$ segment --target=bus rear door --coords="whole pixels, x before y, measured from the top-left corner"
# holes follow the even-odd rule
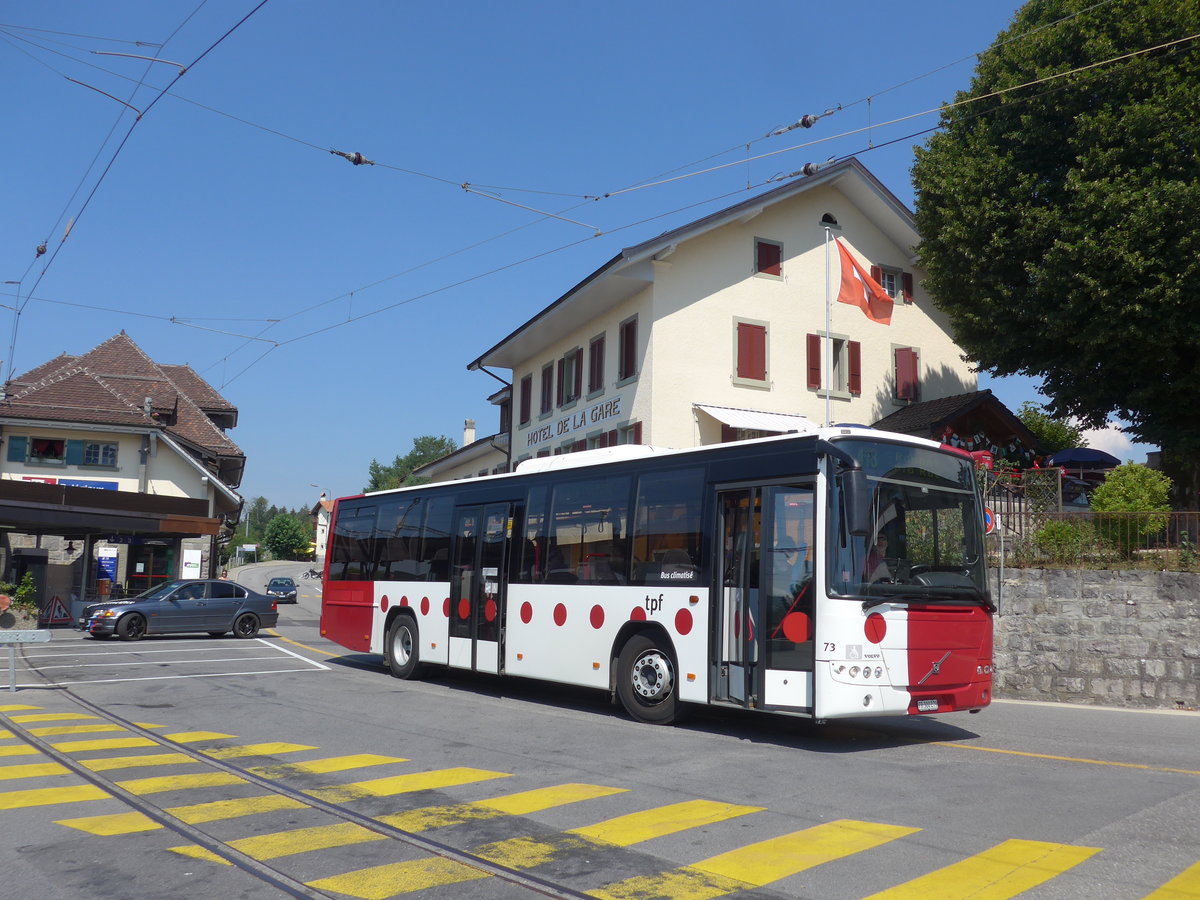
[[[449,631],[449,666],[494,673],[501,672],[503,632],[502,627],[506,594],[508,551],[513,525],[514,503],[503,502],[459,507],[455,509],[453,565],[451,572],[451,619]]]

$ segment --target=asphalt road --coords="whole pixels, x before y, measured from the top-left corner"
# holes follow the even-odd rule
[[[442,673],[420,682],[389,678],[379,658],[346,652],[318,637],[320,582],[300,579],[298,604],[282,606],[278,632],[250,641],[169,636],[130,644],[94,641],[75,631],[57,631],[51,644],[25,649],[17,691],[0,696],[0,864],[8,896],[39,897],[432,897],[809,898],[1055,898],[1189,900],[1200,898],[1200,716],[998,702],[980,714],[820,725],[780,717],[700,711],[679,727],[660,728],[632,723],[600,693],[462,673]],[[242,584],[259,589],[270,576],[302,572],[301,564],[260,564],[232,573]]]

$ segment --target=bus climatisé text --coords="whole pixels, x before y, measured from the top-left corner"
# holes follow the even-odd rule
[[[676,451],[632,445],[527,461],[517,472],[344,498],[335,504],[323,589],[321,634],[350,649],[383,654],[393,676],[412,679],[428,664],[608,689],[638,721],[669,724],[684,703],[750,708],[817,718],[977,711],[991,702],[993,611],[986,575],[982,504],[970,458],[930,441],[849,427]]]

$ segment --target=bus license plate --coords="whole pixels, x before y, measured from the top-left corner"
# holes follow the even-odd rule
[[[938,699],[923,699],[917,701],[917,710],[920,712],[928,712],[937,711],[938,707]]]

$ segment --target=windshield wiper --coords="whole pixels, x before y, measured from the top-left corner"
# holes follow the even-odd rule
[[[917,601],[930,602],[948,605],[952,604],[973,603],[981,605],[990,612],[996,612],[996,606],[976,588],[972,587],[969,594],[946,592],[922,586],[920,590],[914,591],[906,590],[892,594],[870,598],[862,601],[862,608],[865,612],[877,606],[890,603],[903,603]]]

